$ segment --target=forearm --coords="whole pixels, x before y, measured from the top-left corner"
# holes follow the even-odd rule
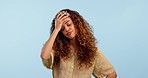
[[[54,30],[50,37],[49,38],[44,45],[41,52],[41,57],[42,59],[46,59],[50,58],[50,56],[54,42],[56,37],[58,33],[58,30]]]

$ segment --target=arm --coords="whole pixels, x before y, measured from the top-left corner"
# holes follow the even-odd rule
[[[50,58],[53,45],[53,44],[58,33],[57,29],[56,31],[55,29],[53,32],[43,47],[41,53],[41,58],[44,59],[49,59]]]
[[[116,74],[115,70],[112,65],[102,53],[98,48],[97,52],[96,56],[97,55],[95,60],[95,64],[93,73],[95,77],[96,78],[105,78],[103,77],[108,78],[116,78],[117,75]]]
[[[106,76],[108,77],[105,78],[116,78],[117,76],[116,72],[114,70],[114,72]]]
[[[63,16],[67,13],[66,12],[62,14],[59,13],[56,17],[55,22],[55,28],[53,32],[43,47],[41,53],[41,55],[40,55],[42,59],[49,59],[51,55],[52,48],[57,35],[58,35],[58,33],[61,29],[62,25],[64,21],[63,20],[69,16]]]

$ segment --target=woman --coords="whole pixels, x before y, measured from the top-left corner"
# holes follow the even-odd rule
[[[78,12],[68,9],[63,9],[56,15],[52,22],[51,33],[50,37],[49,38],[45,44],[42,49],[41,56],[43,63],[46,67],[53,70],[53,78],[91,78],[92,73],[96,78],[100,78],[104,77],[109,78],[116,78],[116,73],[113,67],[109,62],[103,55],[100,50],[96,47],[96,40],[94,37],[93,32],[90,26],[87,22],[87,21],[83,19],[83,18]]]

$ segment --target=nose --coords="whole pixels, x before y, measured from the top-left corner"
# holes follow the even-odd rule
[[[65,26],[65,31],[68,32],[69,28],[68,26]]]

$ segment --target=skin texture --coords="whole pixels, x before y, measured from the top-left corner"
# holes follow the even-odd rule
[[[73,22],[70,17],[68,17],[63,20],[64,22],[62,26],[61,30],[64,36],[70,39],[72,39],[76,36],[76,32]]]

